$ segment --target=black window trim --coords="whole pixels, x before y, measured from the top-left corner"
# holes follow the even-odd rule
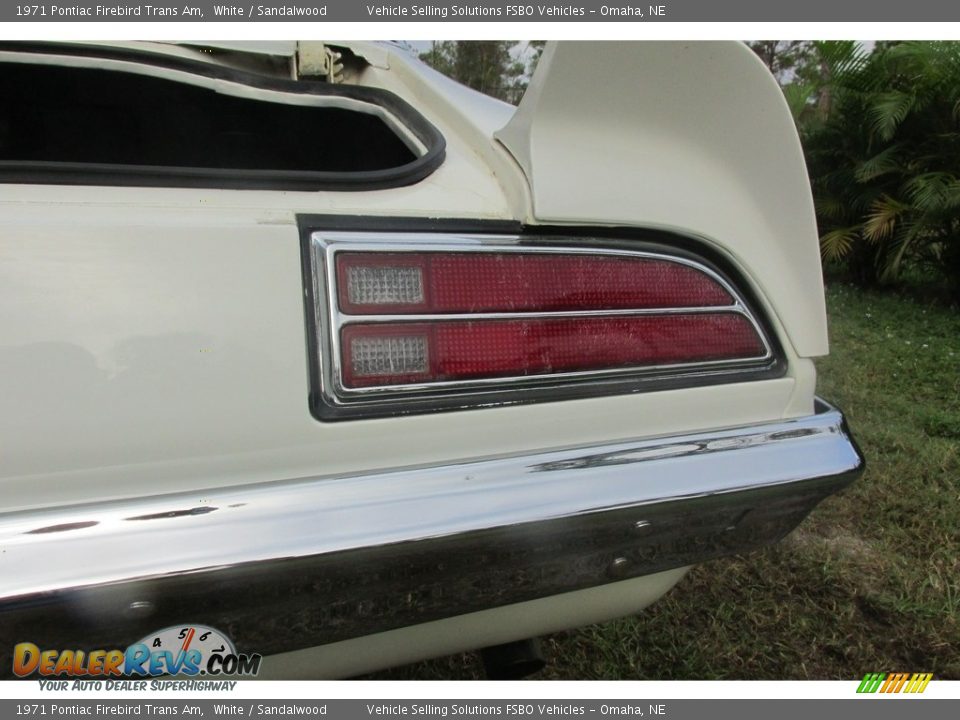
[[[229,169],[56,162],[0,161],[0,184],[38,184],[304,191],[364,191],[402,187],[416,183],[431,175],[442,163],[445,156],[445,140],[441,132],[407,102],[390,91],[377,88],[278,78],[201,61],[135,48],[41,42],[0,41],[0,52],[77,57],[134,62],[236,83],[259,89],[300,94],[348,98],[382,107],[403,124],[425,149],[424,153],[405,165],[380,170],[351,172]]]

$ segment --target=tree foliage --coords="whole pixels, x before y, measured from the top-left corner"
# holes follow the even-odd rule
[[[960,300],[960,42],[907,42],[880,44],[868,51],[855,42],[820,42],[812,44],[806,71],[785,87],[785,94],[800,128],[811,177],[821,235],[821,249],[825,261],[844,265],[866,285],[894,282],[908,269],[938,274],[950,284],[956,298]]]
[[[514,50],[519,43],[507,41],[434,41],[429,50],[420,54],[420,58],[439,71],[467,86],[496,98],[513,103],[519,102],[527,83],[527,68],[525,63],[514,56]]]
[[[746,43],[764,63],[777,80],[783,85],[793,80],[797,72],[807,67],[812,51],[812,43],[808,41],[786,40],[765,40],[763,41],[753,41]]]

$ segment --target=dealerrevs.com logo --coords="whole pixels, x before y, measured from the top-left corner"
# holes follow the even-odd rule
[[[87,651],[76,649],[42,649],[32,642],[22,642],[14,646],[13,673],[22,678],[37,674],[42,677],[89,678],[151,677],[171,675],[191,676],[206,675],[255,676],[259,671],[262,655],[237,653],[233,643],[227,636],[213,628],[201,625],[181,625],[168,627],[150,635],[124,649],[95,649]]]

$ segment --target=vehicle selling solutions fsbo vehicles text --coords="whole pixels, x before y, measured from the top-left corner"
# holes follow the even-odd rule
[[[459,17],[527,17],[531,16],[552,17],[581,17],[587,15],[587,9],[581,6],[548,4],[544,5],[506,5],[502,7],[492,7],[457,5],[446,6],[434,5],[409,5],[366,4],[366,11],[369,17],[433,17],[438,18]]]

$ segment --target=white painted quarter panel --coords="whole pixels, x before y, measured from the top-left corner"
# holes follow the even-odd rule
[[[777,380],[523,406],[329,424],[317,422],[308,411],[308,379],[297,213],[530,220],[523,173],[490,135],[510,115],[505,106],[464,91],[452,105],[443,103],[446,81],[408,59],[391,56],[390,69],[370,68],[367,80],[395,91],[423,111],[448,139],[448,159],[431,177],[409,187],[369,192],[286,192],[5,185],[0,196],[0,492],[3,511],[143,495],[284,479],[425,464],[764,421],[811,411],[813,370],[787,347],[788,375]],[[604,202],[593,198],[590,213],[601,224]]]
[[[523,168],[532,189],[533,217],[540,223],[604,223],[664,228],[700,237],[734,259],[768,300],[799,356],[810,357],[827,353],[827,333],[815,215],[800,142],[783,96],[769,72],[744,44],[727,42],[575,42],[548,44],[529,89],[515,115],[498,136]]]
[[[421,416],[324,424],[310,416],[299,237],[293,216],[268,209],[202,209],[47,204],[0,205],[0,398],[0,496],[5,510],[299,477],[432,463],[780,418],[794,391],[793,377],[756,383]]]

